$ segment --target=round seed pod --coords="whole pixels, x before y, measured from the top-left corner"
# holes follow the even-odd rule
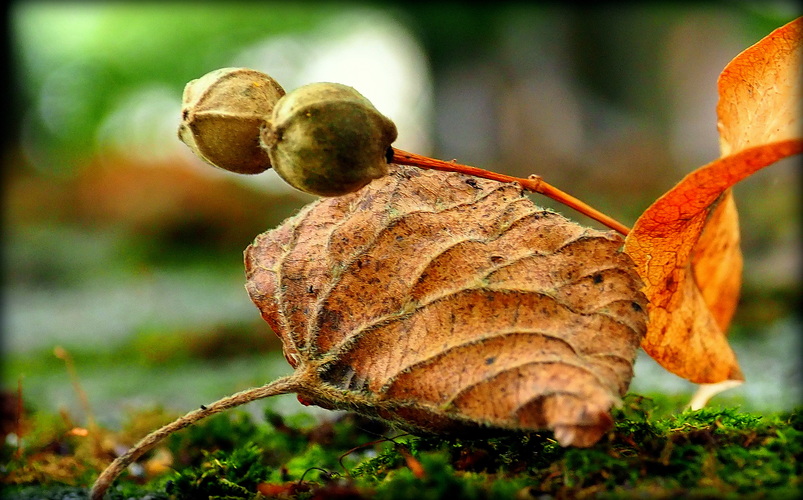
[[[268,151],[274,169],[286,182],[300,190],[322,196],[337,196],[356,191],[371,181],[388,173],[387,151],[397,136],[396,124],[376,110],[371,102],[351,87],[341,84],[324,82],[305,85],[288,93],[275,105],[269,126],[262,129],[262,146]]]
[[[240,174],[258,174],[271,167],[269,155],[260,147],[260,130],[270,117],[275,105],[285,93],[282,87],[268,75],[248,68],[222,68],[211,72],[198,79],[190,81],[184,89],[181,124],[178,133],[180,139],[191,148],[196,155],[211,165]]]

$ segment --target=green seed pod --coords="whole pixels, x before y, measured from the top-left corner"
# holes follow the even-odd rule
[[[179,137],[197,156],[214,166],[237,173],[246,174],[260,173],[271,167],[269,155],[260,147],[260,130],[270,117],[276,103],[285,93],[281,86],[269,76],[256,70],[244,68],[223,68],[211,72],[198,79],[190,81],[184,89],[182,112],[182,122],[179,128]]]
[[[289,184],[305,192],[322,196],[337,196],[356,191],[371,181],[388,173],[387,151],[397,136],[397,129],[392,121],[377,111],[372,103],[350,86],[334,83],[312,83],[291,91],[276,104],[271,120],[271,125],[262,129],[262,146],[267,149],[274,169]]]

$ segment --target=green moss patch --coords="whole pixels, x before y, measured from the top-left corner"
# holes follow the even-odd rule
[[[228,499],[288,498],[467,499],[589,498],[797,498],[801,492],[799,458],[803,449],[803,419],[800,410],[770,416],[744,412],[736,408],[716,408],[670,413],[663,402],[630,395],[615,415],[616,427],[592,449],[561,448],[548,432],[511,435],[486,439],[466,439],[401,435],[376,422],[350,415],[322,423],[305,414],[284,418],[268,409],[260,419],[238,410],[213,417],[168,438],[161,447],[150,452],[113,487],[109,498],[203,498]],[[10,498],[84,498],[94,476],[110,458],[107,442],[131,442],[131,433],[142,434],[135,416],[126,430],[115,435],[104,431],[99,440],[70,434],[70,424],[51,415],[34,415],[28,424],[51,431],[30,431],[20,449],[6,442],[2,456],[4,492]],[[139,418],[151,422],[166,418],[156,412],[144,412]]]

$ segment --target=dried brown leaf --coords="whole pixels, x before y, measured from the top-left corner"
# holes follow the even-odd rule
[[[611,426],[610,410],[629,386],[635,354],[646,328],[646,302],[630,258],[620,251],[622,239],[613,232],[605,233],[578,226],[556,213],[536,207],[517,185],[407,167],[393,167],[390,175],[353,194],[314,202],[279,227],[260,235],[246,251],[247,288],[256,306],[283,342],[286,357],[304,380],[299,397],[324,407],[346,409],[384,418],[411,430],[455,433],[487,427],[516,430],[552,429],[562,445],[588,446],[596,442]]]

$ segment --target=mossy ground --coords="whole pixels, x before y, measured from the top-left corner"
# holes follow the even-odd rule
[[[677,402],[630,395],[615,415],[616,428],[590,449],[561,448],[548,433],[519,434],[487,439],[465,439],[400,435],[378,423],[350,415],[322,423],[306,413],[284,418],[266,408],[263,419],[239,409],[218,415],[173,435],[119,479],[108,498],[205,498],[226,499],[287,498],[467,499],[592,498],[799,498],[801,491],[801,467],[799,461],[803,447],[803,417],[800,410],[770,415],[741,412],[738,408],[715,408],[696,411],[670,411]],[[2,454],[3,498],[86,498],[87,488],[116,448],[130,444],[134,438],[172,418],[160,411],[150,411],[132,415],[124,429],[118,433],[74,426],[67,415],[32,414],[19,424],[28,428],[21,449],[6,441]]]

